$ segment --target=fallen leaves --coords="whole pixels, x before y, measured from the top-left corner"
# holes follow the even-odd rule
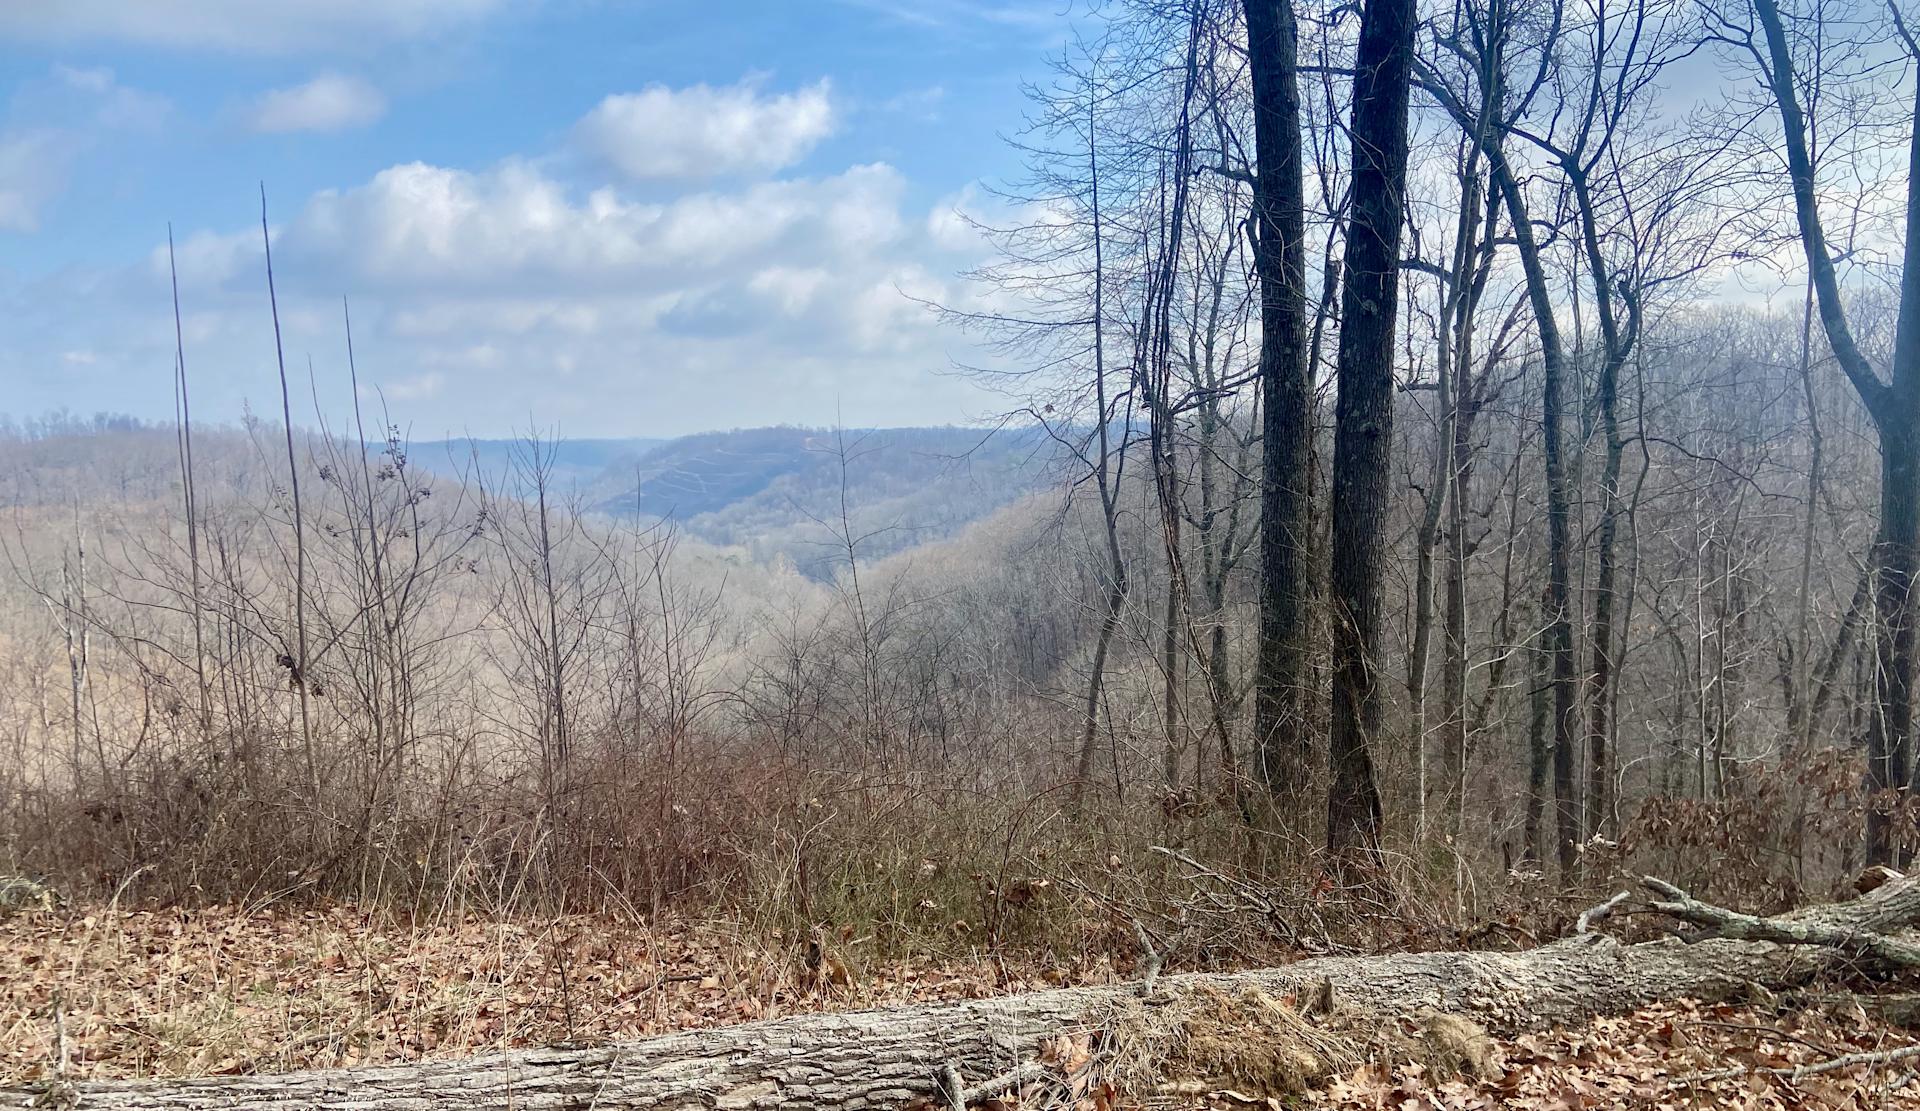
[[[1857,1014],[1837,1016],[1815,1012],[1784,1014],[1725,1005],[1706,1007],[1684,1000],[1596,1020],[1581,1028],[1515,1036],[1504,1043],[1505,1071],[1487,1082],[1429,1083],[1417,1065],[1385,1071],[1371,1064],[1311,1095],[1313,1106],[1374,1111],[1461,1111],[1486,1108],[1516,1108],[1528,1111],[1578,1111],[1589,1108],[1718,1108],[1765,1111],[1810,1107],[1851,1108],[1920,1107],[1920,1076],[1902,1065],[1857,1067],[1794,1081],[1750,1071],[1818,1063],[1849,1053],[1907,1045],[1913,1040]]]
[[[0,917],[0,1081],[223,1074],[445,1058],[510,1047],[594,1043],[827,1009],[849,1009],[966,998],[1118,979],[1111,966],[1063,967],[1057,963],[867,961],[863,978],[840,991],[808,991],[799,946],[756,944],[723,922],[644,925],[595,917],[513,920],[466,916],[410,924],[360,907],[259,910],[83,908]],[[1567,1111],[1591,1108],[1920,1108],[1920,1072],[1911,1058],[1795,1077],[1765,1073],[1912,1045],[1915,1039],[1854,1008],[1786,1012],[1681,1001],[1568,1029],[1508,1038],[1498,1044],[1500,1065],[1479,1079],[1443,1078],[1417,1063],[1369,1063],[1328,1080],[1301,1098],[1306,1105],[1350,1111],[1451,1111],[1490,1108]],[[1057,1090],[1083,1111],[1115,1111],[1135,1104],[1099,1080],[1090,1033],[1078,1030],[1037,1047]],[[1273,1097],[1224,1087],[1188,1098],[1187,1107],[1272,1107]],[[994,1099],[1003,1110],[1023,1106],[1017,1092]]]
[[[1110,966],[1006,965],[1010,982],[998,987],[1003,967],[993,962],[867,961],[863,977],[829,991],[807,989],[798,949],[745,941],[725,922],[644,925],[584,915],[538,920],[468,916],[408,924],[385,914],[350,906],[302,909],[114,909],[98,907],[0,917],[0,1082],[30,1081],[63,1072],[69,1079],[208,1075],[445,1058],[505,1048],[601,1042],[820,1010],[840,1010],[955,999],[1115,979]]]

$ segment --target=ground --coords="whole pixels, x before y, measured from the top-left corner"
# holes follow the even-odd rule
[[[808,974],[799,945],[749,943],[720,922],[655,925],[592,916],[503,921],[463,915],[408,921],[354,907],[139,909],[93,906],[23,911],[0,919],[0,1082],[215,1074],[442,1058],[513,1047],[598,1042],[830,1008],[872,1007],[1124,979],[1107,961],[1069,967],[1040,959],[869,962],[843,978]],[[1780,1072],[1856,1054],[1889,1055],[1917,1042],[1913,1034],[1851,1007],[1701,1006],[1682,1001],[1579,1027],[1499,1041],[1484,1077],[1445,1079],[1427,1064],[1363,1065],[1286,1100],[1217,1083],[1184,1096],[1186,1106],[1267,1107],[1295,1101],[1325,1107],[1393,1109],[1492,1107],[1920,1107],[1920,1047],[1899,1058],[1792,1077]],[[1084,1107],[1127,1106],[1127,1098],[1075,1092]],[[860,939],[842,939],[851,965]]]

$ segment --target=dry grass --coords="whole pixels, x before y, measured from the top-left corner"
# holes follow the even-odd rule
[[[1384,1021],[1379,1014],[1339,1006],[1329,995],[1311,991],[1305,999],[1279,998],[1257,990],[1230,993],[1204,988],[1169,1000],[1129,1001],[1102,1021],[1099,1054],[1107,1080],[1118,1091],[1156,1091],[1197,1095],[1221,1089],[1259,1100],[1295,1100],[1371,1065],[1391,1070],[1400,1063],[1417,1062],[1426,1074],[1439,1078],[1485,1080],[1499,1075],[1499,1052],[1485,1031],[1468,1019],[1436,1012],[1422,1013],[1414,1022]]]

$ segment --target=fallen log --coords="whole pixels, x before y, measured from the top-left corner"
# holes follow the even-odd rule
[[[1630,945],[1593,931],[1522,952],[1445,952],[1319,958],[1250,973],[1161,975],[1151,999],[1139,999],[1139,984],[1066,989],[990,999],[851,1013],[805,1015],[582,1049],[541,1049],[394,1066],[162,1081],[114,1081],[0,1087],[0,1108],[71,1106],[103,1109],[291,1108],[330,1111],[621,1109],[899,1108],[915,1102],[942,1108],[991,1086],[994,1078],[1034,1071],[1042,1040],[1094,1030],[1119,1007],[1166,1006],[1205,992],[1303,998],[1331,991],[1344,1005],[1390,1016],[1432,1012],[1468,1017],[1498,1032],[1538,1029],[1679,997],[1718,1001],[1800,984],[1839,965],[1874,965],[1886,947],[1824,944],[1814,939],[1885,938],[1920,920],[1920,878],[1901,877],[1855,900],[1739,924],[1744,937],[1670,938]],[[1689,915],[1699,921],[1718,909],[1687,899]],[[1792,939],[1790,945],[1751,939],[1757,933]],[[1676,888],[1658,887],[1669,903],[1681,902]]]

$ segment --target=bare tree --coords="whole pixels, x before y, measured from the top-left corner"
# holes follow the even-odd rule
[[[1910,784],[1913,743],[1915,640],[1912,588],[1920,562],[1920,193],[1911,180],[1920,176],[1920,127],[1909,122],[1909,179],[1896,334],[1885,381],[1856,341],[1830,251],[1817,191],[1817,169],[1808,145],[1808,125],[1800,105],[1796,60],[1777,0],[1752,0],[1764,40],[1764,51],[1748,39],[1778,110],[1799,235],[1828,345],[1867,411],[1878,434],[1881,462],[1879,529],[1872,554],[1877,632],[1874,675],[1877,711],[1870,716],[1867,734],[1867,783],[1878,794],[1868,811],[1866,849],[1869,862],[1886,864],[1906,855],[1894,842],[1892,811],[1901,807]],[[1907,32],[1897,7],[1890,7],[1901,40],[1917,61],[1920,47]],[[1920,84],[1916,84],[1915,109],[1920,112]]]

